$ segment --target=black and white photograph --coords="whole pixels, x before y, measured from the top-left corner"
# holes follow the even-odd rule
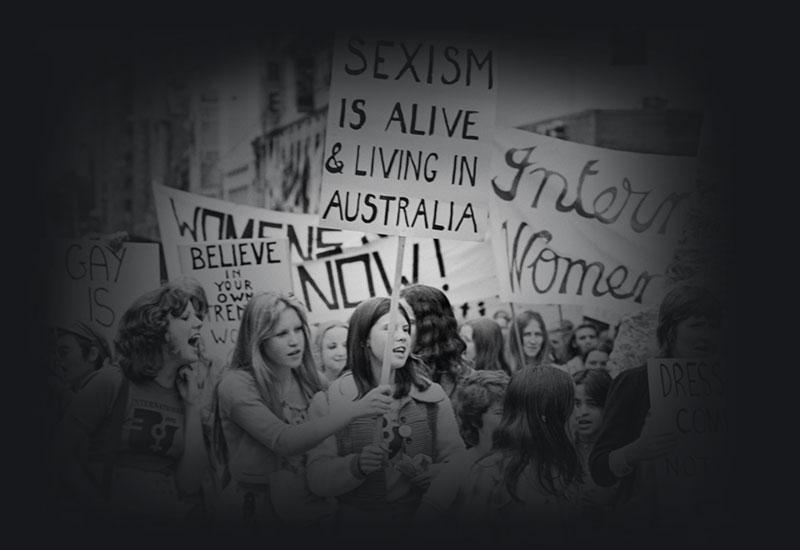
[[[40,443],[36,511],[41,525],[81,548],[178,544],[186,547],[258,545],[431,548],[715,548],[733,539],[740,487],[734,467],[739,409],[733,324],[747,322],[732,312],[736,289],[734,157],[741,154],[731,113],[730,64],[720,62],[726,43],[706,27],[615,24],[537,26],[526,33],[489,25],[371,25],[353,20],[303,26],[195,27],[55,26],[35,36],[39,78],[33,193],[39,218],[33,237],[36,305],[28,339],[41,407],[28,423]]]

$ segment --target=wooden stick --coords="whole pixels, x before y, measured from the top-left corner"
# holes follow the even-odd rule
[[[379,385],[389,384],[394,382],[393,372],[391,369],[391,355],[393,346],[394,334],[396,329],[399,304],[399,291],[406,238],[405,236],[399,236],[396,260],[395,274],[390,303],[390,316],[386,344],[384,350],[380,380]],[[380,445],[382,441],[381,435],[382,431],[382,417],[378,417],[376,421],[376,428],[375,437],[376,443]]]

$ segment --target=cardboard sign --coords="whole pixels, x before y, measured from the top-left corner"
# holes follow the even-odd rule
[[[50,270],[50,323],[55,326],[68,327],[75,322],[86,322],[112,345],[120,319],[132,302],[143,294],[160,287],[159,248],[157,243],[126,243],[117,249],[110,248],[98,241],[86,240],[57,240],[52,243]]]
[[[271,238],[267,239],[240,239],[189,244],[178,246],[182,273],[198,280],[205,289],[209,303],[209,310],[203,331],[204,340],[209,356],[227,359],[235,344],[244,308],[254,293],[270,290],[288,292],[292,290],[288,238]]]
[[[391,32],[376,34],[342,32],[337,35],[334,49],[320,206],[321,226],[414,237],[426,237],[480,241],[485,237],[488,202],[488,183],[491,172],[491,147],[497,83],[497,60],[494,50],[487,45],[441,34],[412,36]]]
[[[678,447],[671,453],[655,461],[659,500],[662,516],[668,519],[679,517],[678,510],[688,512],[690,507],[705,505],[708,500],[721,498],[721,476],[725,469],[724,460],[730,460],[725,451],[725,437],[728,430],[728,419],[724,401],[725,391],[725,376],[721,365],[717,360],[689,359],[650,359],[648,363],[648,378],[650,397],[650,421],[658,430],[677,432],[680,441]]]
[[[347,247],[359,246],[370,238],[364,234],[319,227],[318,216],[280,212],[218,200],[164,186],[153,185],[159,227],[169,279],[175,278],[181,271],[177,246],[192,243],[232,239],[261,239],[267,237],[288,237],[292,262],[300,262],[323,257],[340,252]]]
[[[390,296],[392,289],[392,280],[396,265],[396,250],[394,240],[383,240],[321,260],[293,265],[294,292],[304,303],[313,322],[348,319],[351,312],[361,301],[376,296]],[[490,244],[426,239],[409,239],[404,252],[401,286],[417,283],[425,284],[442,289],[455,307],[460,303],[496,295],[498,291]]]
[[[572,143],[518,130],[505,129],[496,135],[490,223],[502,298],[509,301],[574,304],[600,307],[610,311],[629,312],[660,301],[663,294],[664,274],[684,225],[695,191],[695,158],[627,153]]]

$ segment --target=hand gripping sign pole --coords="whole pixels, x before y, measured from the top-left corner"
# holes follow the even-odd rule
[[[394,377],[391,368],[391,357],[393,346],[394,335],[397,323],[399,303],[399,291],[406,238],[402,235],[398,237],[398,242],[395,273],[390,302],[390,316],[386,343],[384,350],[381,373],[379,385],[390,384],[394,382]],[[376,423],[375,438],[376,444],[380,445],[382,442],[382,427],[383,417],[378,417]]]

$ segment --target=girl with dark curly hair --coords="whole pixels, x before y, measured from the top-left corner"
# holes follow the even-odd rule
[[[158,522],[185,518],[196,502],[207,461],[201,425],[202,392],[204,379],[198,367],[200,333],[207,307],[203,297],[190,294],[179,285],[167,284],[138,298],[122,316],[115,342],[117,364],[97,370],[75,397],[60,426],[57,441],[60,480],[78,501],[78,506],[93,516],[99,515],[114,521],[143,520]]]
[[[499,370],[478,370],[463,378],[458,389],[458,407],[456,411],[461,436],[468,448],[459,454],[445,466],[440,474],[432,481],[431,486],[423,497],[420,507],[415,516],[415,523],[419,526],[440,525],[442,521],[454,520],[453,514],[466,496],[460,492],[460,486],[474,462],[491,453],[494,432],[502,419],[503,401],[510,377],[506,372]]]
[[[430,286],[419,284],[415,284],[400,290],[400,296],[412,307],[416,323],[416,334],[413,352],[425,364],[425,374],[435,382],[441,385],[449,397],[453,397],[459,380],[472,370],[462,356],[467,346],[459,335],[457,322],[451,305],[446,295],[440,290]]]

